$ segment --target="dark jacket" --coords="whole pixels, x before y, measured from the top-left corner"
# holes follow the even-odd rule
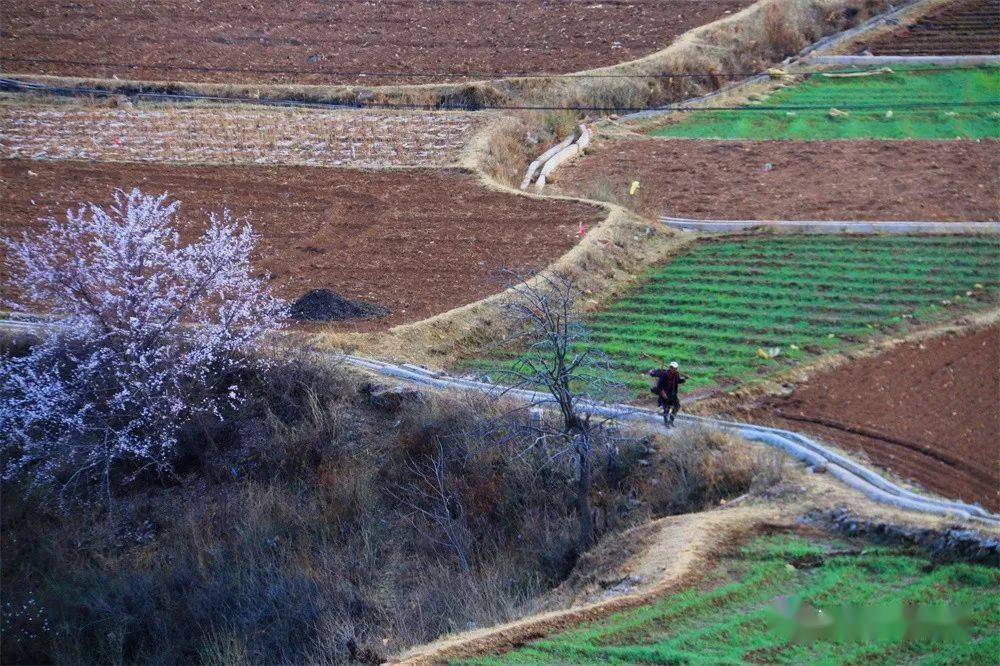
[[[657,395],[665,397],[677,395],[680,384],[686,381],[686,377],[682,376],[675,368],[667,368],[666,370],[658,369],[650,371],[650,375],[659,379],[654,391]]]

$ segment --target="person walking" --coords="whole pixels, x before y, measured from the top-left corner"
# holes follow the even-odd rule
[[[673,427],[674,419],[680,408],[679,396],[678,396],[680,384],[684,383],[689,378],[679,372],[679,364],[675,361],[670,363],[666,370],[661,368],[650,370],[648,374],[658,379],[651,391],[658,396],[658,404],[663,410],[663,419],[665,427]]]

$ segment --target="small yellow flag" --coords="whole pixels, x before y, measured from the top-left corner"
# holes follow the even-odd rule
[[[639,181],[635,180],[637,181],[632,181],[629,192],[630,195],[634,195],[639,188],[640,185]]]

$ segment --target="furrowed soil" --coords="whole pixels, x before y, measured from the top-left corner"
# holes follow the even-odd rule
[[[39,0],[28,2],[0,1],[4,27],[0,40],[0,56],[7,71],[109,78],[217,82],[303,83],[422,83],[469,78],[489,78],[518,73],[570,72],[632,60],[667,46],[677,35],[751,5],[752,0],[642,0],[593,2],[589,0],[517,0],[501,2],[490,0],[397,0],[375,3],[365,0],[277,1],[251,4],[230,0],[203,2],[184,0],[139,4],[123,0],[95,0],[73,3]],[[371,72],[395,74],[372,77]]]
[[[837,141],[815,142],[773,141],[764,142],[654,139],[602,142],[586,157],[557,173],[559,192],[619,201],[628,206],[640,202],[653,212],[676,217],[763,220],[839,220],[1000,221],[1000,145],[995,141]],[[640,181],[640,192],[632,198],[627,194],[631,182]]]
[[[428,166],[455,165],[459,160],[462,149],[475,131],[494,118],[491,114],[428,112],[333,111],[236,105],[216,106],[174,106],[140,105],[128,108],[108,108],[87,104],[0,104],[0,158],[104,160],[196,164],[263,164],[342,167]]]
[[[923,17],[913,24],[900,27],[860,47],[859,51],[867,50],[876,55],[976,55],[995,54],[1000,52],[1000,0],[962,0],[949,4]]]
[[[374,330],[425,318],[503,290],[501,268],[529,272],[543,267],[574,245],[580,222],[589,228],[605,217],[600,209],[572,202],[544,201],[493,192],[479,185],[472,174],[445,169],[377,171],[276,167],[186,167],[62,161],[0,161],[0,207],[4,212],[1,236],[43,228],[37,217],[61,214],[82,202],[108,203],[115,188],[139,187],[154,194],[165,191],[182,202],[181,217],[184,231],[189,238],[204,225],[208,212],[226,206],[237,216],[250,216],[254,230],[262,236],[257,266],[273,274],[279,293],[292,301],[312,288],[326,288],[348,298],[382,306],[391,312],[386,318],[338,324],[343,330]],[[0,285],[9,277],[0,252]]]
[[[970,334],[945,336],[921,342],[901,345],[883,354],[863,359],[817,375],[787,396],[769,398],[752,408],[749,417],[760,420],[771,420],[784,427],[807,432],[845,448],[865,453],[872,461],[949,498],[978,502],[993,512],[1000,510],[1000,373],[1000,328],[994,327]]]

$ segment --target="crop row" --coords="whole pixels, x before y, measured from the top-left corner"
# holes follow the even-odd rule
[[[588,318],[589,345],[612,357],[623,381],[636,389],[645,383],[638,373],[656,361],[678,360],[692,377],[691,386],[744,380],[801,362],[814,353],[855,344],[880,333],[938,320],[974,308],[996,303],[1000,294],[1000,253],[996,241],[988,237],[924,239],[842,238],[779,237],[703,244],[651,273],[639,288]],[[814,258],[818,250],[827,254],[821,267]],[[766,264],[758,260],[762,254],[770,258]]]
[[[996,631],[1000,606],[993,591],[1000,582],[1000,572],[987,566],[955,563],[932,567],[925,558],[907,552],[878,548],[857,549],[840,542],[809,541],[795,536],[760,537],[707,573],[708,584],[676,592],[656,602],[537,641],[500,659],[483,659],[475,663],[809,663],[914,663],[992,663],[991,656],[1000,646]],[[939,620],[946,607],[963,609],[962,630],[947,636],[927,636],[921,640],[905,640],[910,625],[902,608],[917,603],[936,608]],[[825,608],[838,624],[836,634],[818,633],[809,640],[793,640],[794,632],[809,628],[809,608]],[[805,622],[787,622],[781,610],[796,611]],[[861,615],[843,615],[838,610],[861,609]]]
[[[956,70],[900,71],[861,77],[831,78],[816,73],[802,83],[779,91],[768,99],[753,102],[767,108],[754,112],[743,110],[715,110],[690,112],[679,121],[654,131],[655,136],[759,140],[890,139],[1000,138],[1000,124],[996,116],[1000,101],[1000,67],[982,67]]]
[[[133,108],[107,108],[70,105],[0,105],[0,157],[30,159],[83,159],[194,164],[253,164],[335,167],[426,166],[455,163],[463,146],[480,121],[468,113],[442,114],[427,112],[374,113],[367,111],[330,111],[253,107]]]

